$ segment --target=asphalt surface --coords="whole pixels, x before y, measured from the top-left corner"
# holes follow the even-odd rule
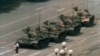
[[[90,52],[91,49],[95,47],[99,47],[100,43],[100,37],[99,39],[100,33],[100,28],[99,30],[100,25],[99,18],[100,18],[99,13],[100,15],[99,10],[100,8],[99,7],[100,1],[98,0],[89,0],[88,6],[86,6],[86,0],[61,0],[61,1],[56,0],[52,0],[44,3],[25,3],[21,4],[21,6],[15,10],[10,12],[11,13],[6,13],[0,14],[0,56],[55,56],[53,51],[55,47],[61,48],[61,44],[51,43],[50,44],[47,48],[40,50],[30,49],[24,48],[26,49],[21,49],[19,50],[19,54],[16,54],[15,52],[15,48],[14,46],[16,41],[19,37],[24,36],[24,33],[20,30],[30,25],[31,26],[34,28],[37,26],[38,26],[39,18],[39,13],[41,14],[40,19],[42,24],[43,21],[48,19],[52,21],[57,19],[58,14],[59,14],[63,13],[67,15],[71,15],[72,14],[71,10],[72,12],[72,5],[75,6],[77,6],[82,9],[88,8],[91,12],[91,14],[97,15],[96,16],[96,25],[94,27],[86,28],[82,28],[82,34],[81,34],[78,36],[69,36],[66,38],[70,40],[67,40],[68,43],[67,48],[69,49],[73,49],[74,51],[73,55],[76,56],[85,55],[89,52]],[[62,10],[60,12],[56,11],[58,10]],[[95,52],[97,53],[99,49]],[[37,10],[40,9],[42,10]]]

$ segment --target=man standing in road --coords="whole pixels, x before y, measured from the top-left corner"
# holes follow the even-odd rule
[[[18,53],[19,53],[19,43],[17,42],[15,46],[16,47],[15,52]]]

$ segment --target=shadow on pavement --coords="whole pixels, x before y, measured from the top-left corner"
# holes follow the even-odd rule
[[[20,2],[21,1],[17,1],[12,3],[8,1],[9,2],[5,1],[7,2],[1,1],[3,2],[0,2],[1,3],[0,6],[0,14],[3,13],[8,13],[12,10],[15,10],[18,6],[19,8]]]

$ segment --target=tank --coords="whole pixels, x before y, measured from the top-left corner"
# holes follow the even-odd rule
[[[64,16],[62,13],[59,17],[60,20],[64,26],[68,35],[76,35],[80,34],[81,26],[80,20],[81,20],[79,16]]]
[[[27,36],[24,36],[18,39],[17,42],[19,43],[20,47],[30,47],[38,49],[44,48],[48,46],[49,44],[49,42],[48,33],[47,33],[43,31],[38,27],[34,30],[36,31],[31,30],[31,27],[28,27],[22,30],[26,35]]]
[[[94,25],[94,22],[95,16],[90,14],[90,11],[89,13],[88,9],[83,10],[79,10],[77,6],[72,9],[76,12],[73,14],[81,13],[82,16],[80,16],[81,18],[81,22],[82,26],[89,27]]]
[[[53,42],[58,43],[63,42],[66,38],[67,34],[65,32],[65,28],[59,23],[55,21],[56,22],[51,22],[47,20],[47,21],[44,22],[44,26],[43,26],[47,31],[49,35],[50,41]]]

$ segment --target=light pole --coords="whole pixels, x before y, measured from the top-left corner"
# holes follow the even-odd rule
[[[40,21],[41,17],[41,9],[44,7],[41,7],[36,9],[39,13],[39,28],[40,28],[40,23],[41,19]],[[40,29],[39,29],[39,30],[40,30]]]
[[[62,56],[66,56],[66,54],[65,50],[61,49],[60,51],[60,55]]]
[[[54,50],[56,56],[58,55],[59,50],[60,49],[56,48]]]
[[[58,0],[58,10],[60,9],[60,1]],[[58,11],[58,14],[59,16],[59,12],[61,11]]]
[[[72,0],[72,8],[74,7],[74,2],[73,1],[75,0]],[[72,10],[72,16],[74,13],[74,11]]]
[[[73,52],[73,50],[71,48],[68,52],[69,56],[72,56]]]
[[[71,50],[70,48],[67,52],[66,44],[68,44],[66,42],[62,42],[62,44],[63,48],[60,50],[57,48],[54,49],[55,55],[58,56],[67,56],[68,53],[68,56],[72,56],[73,52],[72,48]]]
[[[87,1],[87,10],[88,8],[88,4],[89,6],[88,1],[88,0]]]
[[[64,50],[66,47],[67,43],[66,42],[62,42],[62,44],[61,44]]]

